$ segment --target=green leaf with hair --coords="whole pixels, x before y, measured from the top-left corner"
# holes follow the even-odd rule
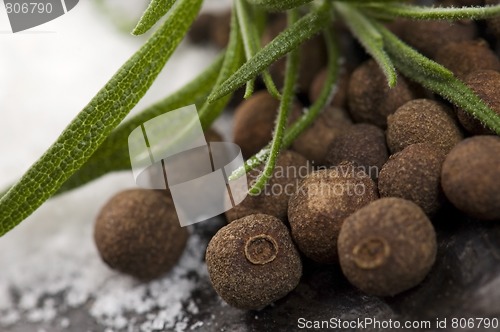
[[[145,12],[143,14],[140,20],[132,32],[133,35],[141,35],[150,30],[152,26],[158,22],[171,8],[175,3],[176,0],[151,0],[151,1]]]
[[[181,0],[164,23],[151,37],[118,71],[66,128],[56,141],[39,160],[35,162],[23,176],[0,200],[0,235],[4,234],[26,218],[57,191],[70,176],[83,166],[111,132],[123,119],[147,91],[186,33],[191,23],[197,15],[201,6],[202,0]]]
[[[235,73],[220,86],[213,91],[209,98],[209,102],[213,102],[227,94],[234,92],[248,81],[254,78],[276,61],[318,33],[328,24],[330,16],[330,7],[329,2],[325,2],[322,6],[314,9],[280,34],[271,42],[250,59]]]

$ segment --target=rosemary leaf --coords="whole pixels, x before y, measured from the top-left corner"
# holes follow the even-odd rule
[[[133,130],[145,122],[155,117],[188,105],[195,104],[199,105],[205,100],[212,88],[211,84],[217,79],[224,59],[224,52],[203,72],[183,87],[169,96],[147,108],[133,117],[125,121],[110,134],[103,143],[84,165],[69,178],[61,187],[56,194],[59,194],[74,189],[113,171],[127,170],[131,168],[128,147],[128,137]]]
[[[132,32],[133,35],[140,35],[145,33],[169,11],[174,4],[176,0],[152,0],[136,26]]]
[[[253,195],[257,195],[261,193],[262,190],[272,175],[282,146],[282,143],[288,118],[289,111],[293,104],[295,93],[295,87],[298,76],[299,58],[299,54],[298,49],[294,49],[288,54],[286,67],[284,87],[278,115],[272,141],[270,147],[270,152],[263,171],[257,179],[254,185],[250,188],[249,193]],[[297,10],[290,10],[288,13],[288,24],[290,25],[295,23],[299,17]]]
[[[274,0],[249,0],[249,2],[255,5],[257,5],[269,10],[284,10],[294,8],[303,5],[312,1],[313,0],[278,0],[280,1]]]
[[[384,49],[383,39],[381,35],[365,16],[351,6],[337,2],[334,7],[343,18],[343,19],[353,34],[363,46],[368,53],[372,56],[382,69],[387,79],[389,87],[394,87],[397,82],[397,74],[393,64]]]
[[[417,20],[451,20],[474,19],[484,19],[500,15],[500,5],[476,7],[463,7],[459,8],[451,7],[426,7],[395,3],[391,4],[372,4],[360,5],[368,9],[365,11],[373,17],[388,19],[386,18],[395,18],[399,17]]]
[[[406,76],[465,110],[495,132],[500,135],[500,116],[498,115],[468,87],[462,82],[452,75],[443,75],[444,67],[423,56],[400,40],[382,25],[377,24],[379,30],[383,36],[387,51],[397,68]]]
[[[244,61],[244,56],[243,43],[240,32],[240,27],[237,20],[235,7],[234,9],[233,7],[231,21],[231,31],[228,46],[222,67],[214,87],[215,89],[225,82],[230,76],[234,74]],[[199,111],[199,115],[203,128],[208,128],[222,112],[233,94],[229,94],[212,103],[206,101],[203,106]]]
[[[250,14],[250,10],[246,1],[247,0],[235,0],[235,7],[241,34],[245,51],[246,60],[251,59],[257,52],[260,47],[260,40],[256,25],[252,21]],[[267,69],[262,72],[264,83],[269,93],[278,100],[281,96]],[[255,78],[247,82],[244,98],[247,99],[253,94],[255,82]],[[258,20],[260,16],[255,19]]]
[[[329,2],[325,2],[322,6],[316,8],[284,31],[242,66],[228,79],[219,87],[212,92],[208,99],[211,103],[225,95],[233,92],[249,80],[255,77],[275,61],[299,46],[303,42],[316,34],[320,31],[328,24],[330,16],[330,7]]]
[[[180,0],[178,6],[174,7],[172,13],[158,30],[119,70],[67,127],[56,141],[45,153],[0,200],[0,236],[20,223],[56,192],[65,181],[84,164],[97,149],[111,132],[123,119],[144,95],[182,39],[191,23],[196,16],[201,6],[202,0]]]
[[[332,34],[329,29],[325,29],[324,34],[327,47],[328,55],[327,77],[324,85],[316,102],[295,122],[286,130],[283,142],[283,148],[288,148],[300,134],[311,125],[320,113],[331,101],[337,89],[336,83],[338,78],[340,59],[338,46],[333,38]],[[228,180],[234,180],[240,177],[246,173],[254,169],[267,159],[270,153],[270,144],[246,161],[244,166],[240,167],[233,172]]]

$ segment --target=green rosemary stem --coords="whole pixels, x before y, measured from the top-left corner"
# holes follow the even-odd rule
[[[245,54],[246,60],[248,60],[255,54],[256,50],[256,45],[254,45],[254,41],[251,36],[251,32],[250,32],[253,28],[251,24],[251,20],[248,7],[245,0],[235,0],[234,5],[238,22],[240,28],[240,32],[243,43]],[[255,85],[255,78],[250,80],[246,84],[246,88],[244,96],[245,100],[253,94]]]
[[[284,134],[287,123],[289,111],[293,104],[295,93],[295,87],[298,75],[299,61],[299,54],[298,47],[289,53],[287,57],[287,61],[283,94],[281,101],[270,150],[269,158],[268,158],[263,171],[257,179],[254,185],[250,188],[249,193],[252,195],[256,195],[260,194],[262,190],[272,175],[281,149]],[[288,10],[288,24],[291,25],[295,23],[299,16],[297,9]]]
[[[51,146],[28,170],[22,177],[0,200],[0,236],[16,226],[31,214],[48,199],[55,194],[68,178],[87,162],[91,156],[148,90],[163,67],[183,38],[190,25],[197,15],[203,0],[180,0],[178,6],[174,7],[169,17],[138,51],[133,55],[129,59],[66,128]]]
[[[310,126],[321,112],[331,101],[337,89],[337,84],[340,62],[339,50],[332,33],[329,29],[325,29],[323,33],[326,41],[328,58],[327,75],[325,83],[317,100],[303,115],[286,130],[283,142],[283,148],[289,147],[298,136],[306,129]],[[246,173],[254,169],[267,159],[270,153],[270,144],[246,161],[244,166],[240,167],[231,174],[228,180],[234,180],[240,177]]]
[[[212,64],[199,75],[183,87],[162,100],[150,106],[121,124],[109,135],[103,143],[87,162],[66,181],[57,192],[56,195],[72,190],[96,179],[108,173],[116,171],[127,170],[131,168],[128,147],[128,137],[133,130],[145,122],[155,117],[160,115],[194,103],[200,106],[206,99],[211,90],[211,85],[217,78],[223,63],[225,52],[222,52]]]
[[[236,9],[233,7],[232,11],[230,36],[226,53],[220,73],[213,89],[216,89],[240,68],[244,60],[244,56],[243,43],[240,32],[240,28],[236,14]],[[225,107],[231,99],[232,94],[230,94],[212,103],[206,101],[198,113],[203,127],[205,129],[209,127],[217,118],[221,114]]]
[[[321,5],[303,17],[276,37],[275,39],[256,54],[242,66],[228,79],[219,87],[212,92],[208,99],[211,103],[227,94],[235,91],[249,80],[254,78],[267,68],[274,62],[294,49],[299,47],[301,43],[315,35],[327,26],[330,21],[330,2],[326,1]]]
[[[429,59],[419,53],[399,39],[381,24],[376,23],[376,26],[383,36],[386,48],[389,55],[400,72],[410,79],[412,79],[426,88],[438,94],[469,113],[495,132],[500,135],[500,116],[496,113],[468,87],[444,67]]]
[[[397,74],[393,64],[384,49],[383,39],[381,35],[365,16],[352,6],[347,4],[337,2],[333,6],[341,16],[345,23],[367,52],[372,56],[382,69],[387,79],[389,87],[394,87],[397,82]]]
[[[500,15],[500,5],[477,7],[464,7],[460,8],[448,7],[426,7],[402,4],[398,3],[388,4],[371,3],[367,4],[360,4],[370,16],[384,19],[401,17],[416,20],[451,20],[474,19],[483,19],[493,17]]]

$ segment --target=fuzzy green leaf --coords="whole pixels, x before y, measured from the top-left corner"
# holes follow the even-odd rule
[[[329,3],[327,1],[325,4],[317,8],[299,20],[280,34],[247,62],[235,73],[218,88],[213,91],[209,98],[209,102],[213,102],[225,95],[235,91],[241,86],[258,75],[275,61],[299,46],[301,43],[315,35],[329,23],[330,11]]]
[[[293,104],[295,93],[295,87],[298,76],[299,60],[299,53],[297,49],[294,49],[288,54],[287,61],[283,94],[280,105],[272,140],[270,147],[269,157],[263,171],[257,179],[254,185],[250,188],[249,193],[253,195],[257,195],[261,193],[262,190],[272,175],[281,149],[289,112]],[[298,17],[298,12],[295,10],[289,10],[288,17],[289,25],[295,23]]]
[[[145,33],[169,11],[174,4],[176,0],[152,0],[136,26],[132,32],[133,35],[140,35]]]
[[[144,46],[131,57],[68,126],[53,145],[46,152],[0,200],[0,235],[4,234],[25,219],[58,190],[64,182],[86,162],[110,133],[123,119],[147,91],[161,70],[184,36],[189,26],[196,16],[201,6],[202,0],[181,0],[165,23],[151,37]]]
[[[277,11],[285,10],[297,7],[308,3],[314,0],[249,0],[249,2],[255,5],[260,6],[268,10]]]
[[[234,74],[241,65],[244,60],[243,42],[241,38],[240,29],[236,15],[235,9],[233,7],[231,21],[231,31],[227,49],[223,64],[214,88],[215,89],[225,82],[230,76]],[[221,113],[231,98],[231,93],[213,103],[205,102],[205,103],[199,112],[201,122],[203,127],[206,128],[210,126]]]
[[[235,7],[245,52],[246,59],[248,60],[255,55],[260,47],[260,39],[258,35],[257,28],[251,19],[248,6],[245,0],[235,0]],[[265,85],[271,95],[277,99],[281,98],[280,94],[275,85],[268,71],[264,70],[262,74]],[[253,93],[254,90],[255,78],[247,82],[247,85],[244,98],[249,98]]]
[[[354,8],[348,5],[336,2],[335,7],[351,31],[368,53],[372,56],[382,69],[387,79],[389,87],[395,87],[397,80],[397,74],[393,64],[384,49],[384,45],[382,37],[373,25],[359,12]]]
[[[218,77],[224,57],[222,54],[207,69],[186,85],[166,98],[152,105],[133,117],[125,121],[110,134],[103,143],[84,165],[66,181],[56,194],[59,194],[74,189],[113,171],[127,170],[131,168],[128,147],[128,137],[133,130],[145,122],[155,117],[188,105],[194,104],[201,105],[205,100],[212,88],[212,84]]]
[[[454,76],[442,66],[427,58],[419,53],[399,39],[382,25],[377,24],[377,27],[383,36],[387,51],[397,68],[407,77],[417,82],[426,88],[440,95],[454,104],[462,108],[498,134],[500,134],[500,116],[493,111],[489,106],[468,87]]]
[[[373,4],[361,5],[359,6],[370,8],[366,11],[372,16],[382,18],[395,18],[399,17],[417,20],[451,20],[474,19],[483,19],[500,15],[500,5],[477,7],[463,7],[459,8],[451,7],[426,7],[393,3],[395,4]]]
[[[295,122],[286,130],[283,141],[283,148],[288,148],[300,134],[311,125],[321,112],[331,101],[337,89],[336,83],[338,78],[340,59],[338,46],[334,40],[331,31],[326,29],[324,33],[328,54],[328,59],[327,76],[324,85],[316,102]],[[234,180],[240,177],[246,173],[254,169],[268,159],[270,152],[270,144],[268,145],[246,161],[244,166],[240,167],[233,172],[228,180]]]

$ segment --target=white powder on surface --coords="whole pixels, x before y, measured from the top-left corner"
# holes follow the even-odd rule
[[[43,245],[29,255],[14,263],[3,257],[1,266],[0,287],[2,300],[0,310],[0,327],[8,327],[21,321],[35,324],[51,322],[58,319],[60,327],[67,328],[71,326],[71,320],[65,317],[69,309],[85,310],[100,326],[109,328],[113,331],[142,331],[147,332],[162,329],[183,331],[189,328],[188,315],[197,313],[199,309],[194,301],[190,299],[191,293],[197,286],[197,280],[191,275],[206,276],[206,268],[203,263],[204,247],[198,235],[194,234],[189,239],[186,250],[173,270],[160,279],[145,284],[111,270],[99,258],[92,239],[93,218],[89,217],[96,211],[88,212],[83,208],[71,211],[73,216],[82,216],[67,221],[61,229],[50,236],[45,237]],[[97,190],[104,191],[104,196],[109,196],[115,191],[110,188],[119,188],[127,184],[126,178],[130,174],[124,174],[106,178],[77,192],[57,198],[48,203],[43,209],[57,210],[71,207],[70,202],[79,197],[88,202],[92,201],[91,194]],[[21,232],[16,232],[15,236],[8,236],[12,239],[22,236]],[[2,241],[0,245],[2,250],[8,241]],[[96,203],[96,207],[103,205]]]

